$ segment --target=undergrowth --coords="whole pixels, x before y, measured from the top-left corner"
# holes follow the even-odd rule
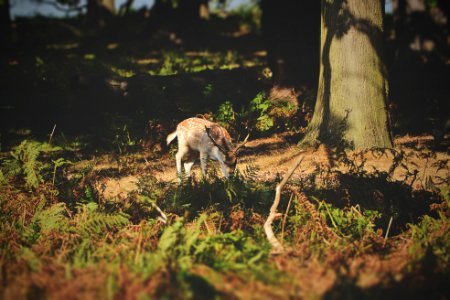
[[[2,298],[69,298],[75,290],[81,297],[104,298],[136,298],[141,297],[178,299],[271,297],[288,298],[315,298],[330,295],[361,295],[376,288],[379,296],[398,284],[410,284],[412,278],[423,272],[436,279],[437,295],[443,295],[440,289],[448,277],[450,213],[448,191],[419,193],[411,189],[410,181],[395,183],[386,181],[393,169],[386,173],[365,173],[361,162],[351,157],[343,157],[339,160],[348,165],[350,172],[345,174],[320,167],[311,175],[294,179],[289,183],[282,196],[281,218],[274,229],[289,252],[285,255],[272,257],[262,228],[273,199],[276,180],[262,181],[256,168],[250,167],[225,181],[214,172],[203,178],[184,178],[181,184],[160,181],[148,173],[141,175],[137,189],[124,199],[108,199],[103,196],[100,175],[89,165],[77,171],[71,167],[71,162],[62,158],[65,149],[34,141],[24,141],[3,158],[1,166],[0,205],[0,245]],[[430,288],[430,282],[421,280],[414,289],[422,291]],[[395,168],[400,168],[405,159],[403,153],[396,153]],[[422,201],[426,209],[417,213],[416,200]],[[321,287],[316,286],[313,281],[321,282]],[[401,211],[408,207],[416,211]]]

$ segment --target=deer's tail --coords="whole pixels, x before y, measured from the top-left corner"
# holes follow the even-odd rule
[[[169,145],[177,136],[177,131],[175,131],[171,133],[167,136],[166,142],[167,140],[167,145]]]

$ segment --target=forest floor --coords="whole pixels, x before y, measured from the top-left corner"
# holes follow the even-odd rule
[[[324,166],[343,173],[348,172],[349,167],[335,162],[330,149],[323,147],[301,151],[296,145],[289,141],[289,135],[283,134],[277,137],[263,138],[249,141],[240,155],[238,169],[243,172],[248,167],[255,168],[261,181],[272,181],[283,176],[301,155],[304,159],[292,177],[306,177],[317,170],[318,165]],[[93,161],[85,160],[78,162],[71,167],[75,171],[82,169],[88,164],[93,164],[93,170],[97,172],[103,171],[104,176],[99,177],[97,186],[104,197],[111,199],[128,197],[128,193],[138,190],[137,184],[141,175],[150,174],[163,182],[177,182],[178,178],[176,172],[174,157],[166,154],[157,159],[146,160],[147,151],[135,153],[130,157],[123,156],[122,160],[126,161],[127,172],[121,177],[118,172],[123,165],[109,155],[98,157]],[[430,134],[421,136],[409,136],[397,137],[394,142],[396,151],[403,151],[408,160],[409,168],[396,168],[391,177],[393,181],[406,181],[415,189],[423,189],[430,178],[450,178],[449,169],[442,166],[439,162],[446,162],[450,160],[449,151],[434,151],[424,148],[434,140]],[[392,151],[375,154],[373,152],[361,153],[347,150],[346,155],[354,158],[361,169],[369,173],[380,172],[388,172],[394,163],[395,155]],[[198,160],[192,170],[194,177],[199,178],[201,174]],[[210,161],[209,166],[216,169],[216,174],[221,177],[222,175],[215,162]],[[411,179],[411,173],[417,170],[415,177]],[[107,176],[113,172],[114,176]],[[131,174],[128,170],[134,170]]]

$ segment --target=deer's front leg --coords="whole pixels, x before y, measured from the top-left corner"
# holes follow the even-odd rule
[[[228,178],[229,174],[224,162],[220,160],[219,161],[220,165],[225,178]]]
[[[207,164],[208,154],[204,152],[200,152],[200,160],[202,175],[205,176],[206,176]]]

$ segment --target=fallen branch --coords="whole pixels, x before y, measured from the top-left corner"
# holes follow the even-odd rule
[[[156,210],[156,211],[161,215],[157,217],[157,220],[161,221],[164,224],[166,224],[168,219],[166,215],[156,203],[152,202],[151,204]]]
[[[282,245],[275,236],[272,228],[272,224],[275,219],[281,217],[282,215],[281,213],[277,213],[277,209],[281,198],[281,191],[284,186],[293,174],[303,160],[304,156],[300,156],[296,162],[288,171],[285,175],[283,179],[276,187],[276,192],[273,204],[271,206],[269,215],[264,225],[264,229],[268,240],[271,244],[273,249],[272,248],[272,253],[276,254],[285,251]],[[306,152],[303,150],[298,153]]]

